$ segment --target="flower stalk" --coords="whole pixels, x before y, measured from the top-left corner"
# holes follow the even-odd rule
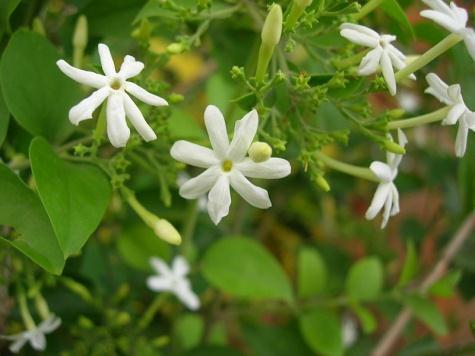
[[[72,41],[73,45],[73,66],[80,68],[82,64],[85,48],[86,50],[88,39],[88,26],[87,19],[84,15],[80,15],[77,21],[74,32]]]
[[[387,124],[387,129],[390,130],[409,128],[415,127],[423,125],[440,121],[447,117],[448,114],[451,109],[452,108],[448,106],[428,114],[423,115],[412,118],[392,121]]]
[[[379,180],[373,173],[369,168],[361,167],[342,162],[338,160],[332,158],[328,156],[321,152],[316,152],[315,154],[316,158],[322,162],[327,166],[331,168],[346,174],[360,178],[365,179],[370,181],[379,182]]]
[[[382,0],[370,0],[370,1],[366,3],[354,17],[355,20],[359,20],[363,18],[373,11],[374,10],[382,3]]]
[[[21,316],[23,321],[25,325],[28,330],[33,330],[37,327],[32,317],[28,308],[28,307],[25,294],[23,288],[19,286],[17,286],[18,290],[17,297],[18,302]]]
[[[298,20],[304,12],[305,8],[309,6],[313,1],[314,0],[294,0],[292,4],[291,8],[287,16],[285,23],[285,28],[286,30],[290,30],[294,28]]]
[[[397,82],[401,81],[425,66],[439,56],[450,49],[464,39],[461,36],[455,33],[452,33],[446,37],[436,45],[420,56],[394,75]]]

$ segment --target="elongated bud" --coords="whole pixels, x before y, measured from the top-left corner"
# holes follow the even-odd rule
[[[74,47],[82,48],[86,48],[88,41],[88,26],[87,19],[85,15],[82,15],[78,17],[75,28],[72,41]]]
[[[317,176],[315,180],[316,183],[320,189],[321,189],[325,192],[329,192],[331,189],[329,184],[327,180],[322,176]]]
[[[388,116],[393,119],[397,119],[403,117],[405,114],[406,113],[404,109],[394,109],[387,112]]]
[[[313,1],[314,0],[294,0],[292,4],[292,6],[287,16],[285,23],[285,28],[288,30],[293,29],[298,20],[303,13],[306,7],[310,5]]]
[[[170,243],[171,244],[177,245],[181,244],[182,239],[180,234],[170,222],[164,219],[159,219],[159,220],[155,222],[154,229],[156,235],[165,241]]]
[[[253,142],[248,151],[249,156],[251,160],[257,163],[260,163],[266,161],[271,157],[272,153],[272,149],[270,145],[264,142]]]
[[[269,12],[266,18],[262,29],[261,36],[262,42],[268,45],[274,46],[278,44],[280,40],[282,31],[282,26],[283,18],[281,6],[277,4],[273,4],[271,7]]]
[[[393,141],[389,140],[385,140],[384,142],[384,146],[387,151],[397,154],[402,155],[406,153],[406,150],[401,146]]]
[[[33,20],[32,25],[32,30],[37,33],[43,36],[46,36],[46,32],[42,22],[40,18],[39,17],[35,17]]]
[[[61,278],[61,282],[70,290],[76,294],[80,297],[85,301],[89,303],[93,303],[94,302],[94,298],[93,297],[87,288],[83,285],[70,278],[66,277],[62,277],[64,278]]]
[[[35,305],[39,315],[40,315],[43,320],[45,320],[49,318],[50,314],[49,308],[47,303],[43,297],[38,292],[35,297]]]
[[[179,43],[173,43],[167,46],[167,52],[170,54],[179,54],[183,52],[184,52],[185,48],[184,48],[183,44]]]

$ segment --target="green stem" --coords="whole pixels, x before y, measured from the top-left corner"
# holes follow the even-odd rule
[[[345,69],[349,67],[360,63],[362,59],[369,51],[370,50],[366,50],[361,52],[360,52],[350,57],[340,60],[335,61],[334,64],[339,70]]]
[[[36,325],[30,313],[28,308],[25,294],[23,289],[18,283],[17,288],[17,297],[19,305],[20,313],[23,321],[25,325],[28,330],[32,330],[36,328]]]
[[[345,163],[338,160],[332,158],[326,155],[321,152],[316,152],[315,154],[317,158],[329,167],[344,173],[360,178],[376,182],[379,182],[379,180],[373,173],[369,168],[361,167]]]
[[[153,319],[155,315],[163,304],[166,299],[166,295],[162,293],[158,294],[153,301],[144,313],[138,324],[138,330],[142,330],[146,329]]]
[[[395,74],[396,81],[398,82],[406,78],[411,74],[417,71],[448,50],[454,46],[458,43],[464,39],[459,34],[452,33],[446,37],[436,45],[420,56]]]
[[[184,257],[189,261],[193,260],[193,248],[194,250],[193,241],[193,236],[197,221],[199,213],[198,199],[197,199],[190,202],[189,206],[189,210],[187,214],[186,213],[187,218],[186,223],[181,233],[182,237],[181,252]]]
[[[371,0],[365,4],[361,9],[354,17],[355,20],[359,20],[366,16],[378,7],[382,2],[382,0]]]
[[[392,121],[387,124],[387,129],[390,130],[408,128],[419,126],[426,124],[435,122],[440,121],[446,118],[451,108],[452,107],[448,106],[428,114],[423,115],[412,118]]]
[[[46,301],[39,291],[38,291],[35,296],[35,302],[36,308],[42,319],[45,320],[49,318],[50,316],[50,311],[48,305]]]
[[[133,191],[125,187],[121,187],[120,190],[123,196],[129,205],[143,220],[147,225],[154,229],[155,223],[160,219],[156,215],[147,210],[137,199]]]
[[[274,46],[261,42],[261,45],[259,51],[258,60],[255,77],[257,82],[262,82],[264,79],[274,50]]]
[[[298,20],[304,11],[305,8],[300,6],[294,1],[285,21],[285,28],[286,30],[290,30],[294,28]]]

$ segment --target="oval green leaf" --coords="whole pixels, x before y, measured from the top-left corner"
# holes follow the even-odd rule
[[[324,290],[326,284],[327,274],[325,263],[319,253],[315,249],[309,248],[304,248],[300,250],[298,257],[298,293],[300,297],[309,297],[314,296]]]
[[[383,269],[380,261],[374,257],[368,257],[359,261],[352,266],[348,274],[346,282],[346,291],[350,297],[356,300],[372,300],[378,297],[381,291],[383,284]]]

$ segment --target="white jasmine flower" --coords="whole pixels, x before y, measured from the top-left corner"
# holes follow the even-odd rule
[[[23,332],[13,335],[5,336],[1,336],[2,339],[10,340],[14,342],[9,346],[9,350],[13,353],[18,353],[22,348],[25,344],[29,342],[33,349],[40,351],[45,351],[47,344],[45,334],[51,333],[58,328],[61,324],[61,319],[52,314],[49,318],[43,321],[37,326],[33,329],[27,330]]]
[[[369,28],[364,26],[350,23],[343,23],[340,27],[340,34],[350,41],[356,44],[371,48],[371,49],[362,60],[359,67],[358,73],[363,76],[373,75],[380,67],[388,88],[391,95],[395,95],[397,90],[395,76],[393,67],[400,70],[406,66],[406,56],[390,43],[396,40],[396,36],[383,34],[381,35]],[[415,79],[414,74],[409,77]]]
[[[441,102],[447,105],[451,108],[446,118],[442,121],[442,125],[454,125],[458,122],[458,128],[455,146],[455,152],[457,157],[463,157],[465,153],[466,149],[469,130],[475,131],[475,113],[469,110],[465,104],[461,92],[461,88],[459,84],[456,84],[449,86],[444,82],[434,73],[430,73],[425,77],[429,85],[425,92],[434,96]]]
[[[379,212],[384,206],[383,217],[381,226],[382,230],[386,226],[390,216],[393,216],[399,213],[399,194],[394,182],[395,179],[398,173],[398,167],[402,159],[402,155],[398,155],[387,151],[387,161],[386,163],[378,161],[372,162],[369,168],[380,181],[372,201],[365,215],[368,220],[374,219]],[[404,147],[408,142],[406,137],[402,130],[398,129],[398,142],[401,147]]]
[[[156,140],[156,135],[148,124],[137,106],[128,94],[133,95],[138,99],[150,105],[157,106],[164,106],[168,105],[166,100],[147,91],[128,79],[138,75],[143,70],[144,66],[143,62],[136,61],[134,57],[126,55],[118,73],[117,73],[109,48],[104,44],[99,44],[98,49],[101,63],[105,76],[73,67],[63,60],[59,60],[57,64],[61,71],[72,79],[80,83],[97,89],[88,97],[69,110],[69,119],[74,125],[78,125],[81,121],[92,118],[93,113],[107,98],[107,132],[111,144],[116,147],[124,147],[131,135],[126,120],[126,116],[141,136],[147,141]]]
[[[424,0],[422,1],[432,9],[430,10],[425,10],[421,11],[420,15],[432,20],[449,31],[459,35],[463,38],[468,51],[475,61],[475,32],[473,28],[467,27],[468,17],[467,11],[463,8],[459,7],[452,1],[448,6],[443,0]]]
[[[272,205],[266,190],[252,184],[246,177],[254,178],[273,179],[281,178],[290,174],[291,168],[289,162],[280,158],[272,158],[260,163],[253,162],[246,154],[257,131],[258,125],[258,115],[256,110],[252,110],[236,123],[233,139],[229,143],[224,117],[217,107],[211,105],[206,108],[204,115],[205,123],[211,143],[212,149],[197,145],[187,141],[177,141],[171,149],[171,156],[181,162],[206,169],[203,173],[189,180],[181,186],[179,192],[182,197],[188,199],[196,199],[208,192],[208,212],[213,222],[217,225],[222,218],[228,215],[231,202],[230,185],[249,203],[257,208],[266,209]]]
[[[207,211],[207,206],[208,200],[206,194],[204,194],[199,197],[198,198],[198,210],[202,212]],[[177,184],[179,188],[189,180],[191,179],[187,172],[180,172],[177,178]]]
[[[189,271],[189,265],[183,256],[176,256],[173,261],[171,268],[162,260],[156,257],[153,257],[149,260],[151,265],[158,275],[152,276],[147,279],[147,284],[150,289],[154,291],[168,291],[172,293],[184,304],[191,310],[197,310],[200,306],[200,301],[196,294],[192,291],[189,279],[185,277]]]

